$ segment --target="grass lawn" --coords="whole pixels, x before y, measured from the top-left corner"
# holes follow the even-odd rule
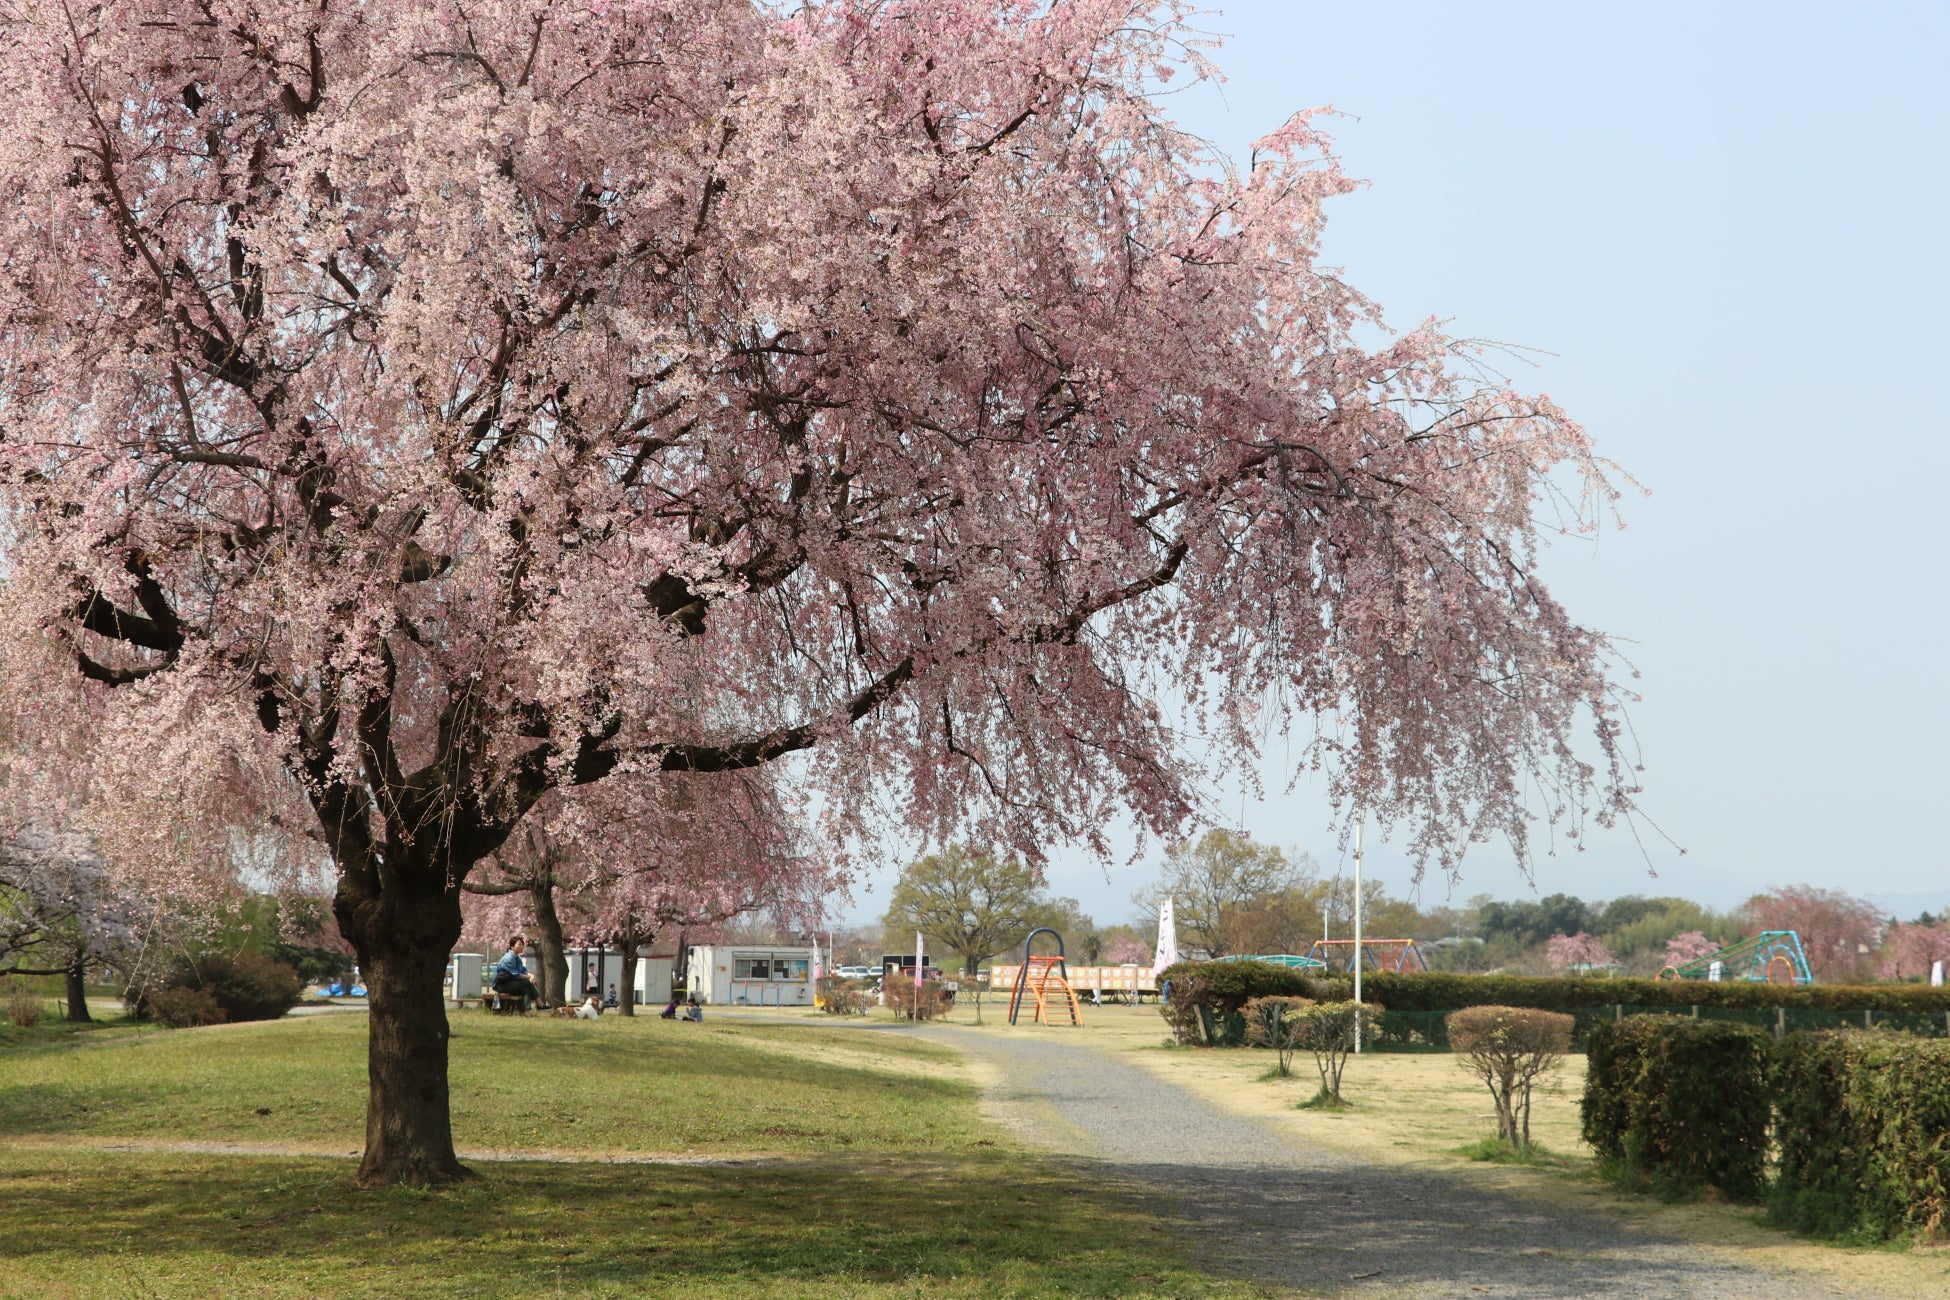
[[[0,1297],[282,1295],[839,1297],[1186,1296],[1223,1299],[1285,1294],[1199,1272],[1173,1251],[1173,1227],[1124,1192],[1016,1150],[981,1120],[955,1055],[928,1043],[812,1022],[675,1024],[645,1017],[584,1022],[455,1014],[452,1070],[457,1144],[475,1151],[481,1177],[453,1189],[358,1191],[349,1181],[363,1126],[364,1017],[338,1014],[194,1031],[111,1031],[38,1040],[0,1052]],[[199,1152],[198,1142],[334,1156]],[[736,1163],[604,1163],[659,1153]]]
[[[471,1150],[645,1154],[777,1154],[846,1149],[901,1151],[961,1148],[984,1137],[964,1084],[953,1078],[955,1055],[930,1044],[819,1026],[770,1026],[708,1021],[701,1025],[611,1015],[599,1021],[501,1017],[472,1011],[454,1014],[450,1075],[457,1146]],[[346,1154],[363,1144],[366,1079],[365,1019],[358,1013],[342,1013],[197,1030],[103,1033],[12,1056],[0,1086],[0,1132],[276,1144],[311,1154]]]

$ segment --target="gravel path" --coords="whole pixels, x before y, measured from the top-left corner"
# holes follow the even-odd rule
[[[1053,1033],[998,1035],[935,1028],[916,1031],[964,1051],[992,1067],[1000,1081],[990,1091],[989,1106],[1031,1145],[1113,1168],[1141,1183],[1168,1216],[1192,1223],[1201,1256],[1267,1282],[1361,1297],[1551,1297],[1582,1296],[1789,1300],[1842,1295],[1809,1278],[1740,1266],[1716,1251],[1644,1232],[1612,1217],[1515,1198],[1436,1172],[1379,1168],[1294,1142],[1268,1123],[1231,1114],[1105,1050]]]

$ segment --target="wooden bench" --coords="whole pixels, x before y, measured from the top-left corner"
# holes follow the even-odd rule
[[[522,996],[514,994],[503,994],[490,988],[477,995],[461,998],[455,998],[457,1009],[464,1009],[469,1002],[479,1002],[484,1009],[490,1010],[497,1014],[525,1014]]]

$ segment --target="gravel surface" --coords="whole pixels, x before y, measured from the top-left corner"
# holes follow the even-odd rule
[[[1105,1050],[1048,1031],[1006,1036],[932,1028],[914,1031],[954,1046],[995,1067],[989,1108],[1029,1144],[1134,1178],[1165,1215],[1191,1224],[1197,1252],[1210,1263],[1272,1283],[1352,1296],[1667,1297],[1786,1300],[1842,1295],[1810,1278],[1740,1266],[1719,1252],[1643,1231],[1612,1217],[1516,1198],[1435,1172],[1381,1168],[1295,1143],[1269,1123],[1231,1114]]]

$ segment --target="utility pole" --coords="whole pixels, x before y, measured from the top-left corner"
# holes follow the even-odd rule
[[[1355,1003],[1354,1048],[1356,1054],[1360,1054],[1362,1046],[1361,1021],[1363,949],[1362,888],[1363,834],[1365,814],[1363,809],[1354,827],[1354,999]]]

